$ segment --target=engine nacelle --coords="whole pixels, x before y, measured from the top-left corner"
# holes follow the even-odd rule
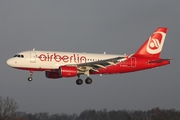
[[[56,78],[68,77],[72,77],[77,76],[78,72],[77,67],[63,66],[61,66],[61,68],[60,66],[58,70],[50,71],[45,71],[45,75],[47,78],[58,79]]]
[[[54,72],[45,71],[45,75],[47,78],[58,79],[56,78],[61,78],[63,77],[58,75],[60,74],[56,71]]]
[[[77,67],[67,66],[61,66],[60,68],[59,66],[58,74],[59,72],[59,76],[64,77],[72,77],[77,76],[78,72]]]

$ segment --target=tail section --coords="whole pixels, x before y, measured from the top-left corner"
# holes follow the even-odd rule
[[[139,49],[134,55],[135,56],[143,56],[150,57],[159,58],[162,50],[166,35],[167,29],[169,28],[159,27],[161,28],[157,28],[155,32],[150,36],[148,40],[146,40],[146,41]]]

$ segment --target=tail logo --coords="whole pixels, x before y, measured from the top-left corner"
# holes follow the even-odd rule
[[[156,32],[149,38],[148,43],[146,49],[149,54],[156,54],[161,52],[164,42],[166,34],[163,32]]]

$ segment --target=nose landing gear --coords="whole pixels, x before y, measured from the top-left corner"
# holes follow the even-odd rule
[[[34,71],[30,71],[30,77],[28,77],[28,81],[30,81],[30,83],[33,79],[32,76]]]

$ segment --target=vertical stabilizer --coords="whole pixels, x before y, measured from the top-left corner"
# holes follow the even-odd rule
[[[167,29],[169,28],[160,27],[158,28],[157,28],[155,32],[150,36],[148,40],[146,40],[146,41],[139,49],[134,55],[135,56],[143,56],[150,57],[159,58],[160,56],[160,54],[162,50],[166,35]]]

